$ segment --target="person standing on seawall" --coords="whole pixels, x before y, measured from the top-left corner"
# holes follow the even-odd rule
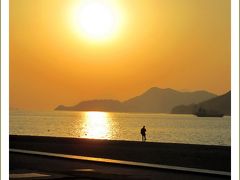
[[[141,128],[142,141],[145,142],[146,140],[146,129],[144,125],[142,129]]]

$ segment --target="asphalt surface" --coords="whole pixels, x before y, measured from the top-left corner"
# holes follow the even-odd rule
[[[62,158],[23,154],[10,152],[10,179],[27,180],[34,179],[72,179],[72,180],[83,179],[118,180],[122,179],[127,180],[137,180],[135,179],[144,180],[177,180],[224,180],[231,179],[231,176],[213,175],[201,173],[198,173],[160,169],[145,168],[132,166],[117,165],[105,163],[84,161],[79,160],[67,159]]]
[[[129,161],[157,164],[175,166],[214,170],[231,172],[231,147],[227,146],[199,145],[186,144],[166,143],[141,142],[127,141],[100,140],[92,139],[71,138],[53,137],[27,136],[18,136],[10,135],[10,148],[45,152],[52,153],[56,153],[91,157],[115,159]]]

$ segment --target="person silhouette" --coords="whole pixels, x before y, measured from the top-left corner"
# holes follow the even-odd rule
[[[141,127],[142,142],[143,140],[143,142],[146,141],[146,129],[144,125],[142,129]]]

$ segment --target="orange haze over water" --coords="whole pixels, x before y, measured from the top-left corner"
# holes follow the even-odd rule
[[[230,1],[226,0],[132,0],[111,1],[103,0],[107,5],[115,7],[122,19],[115,35],[103,41],[93,41],[83,37],[73,29],[71,18],[72,10],[82,1],[74,0],[10,0],[10,107],[33,109],[54,109],[58,104],[72,105],[84,100],[109,98],[113,99],[124,100],[142,93],[149,88],[155,86],[163,88],[171,88],[179,90],[206,90],[220,95],[230,90],[230,66],[231,62],[230,55]]]

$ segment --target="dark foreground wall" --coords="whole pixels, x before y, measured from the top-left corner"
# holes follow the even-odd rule
[[[227,146],[196,145],[186,144],[160,143],[144,142],[122,141],[102,140],[71,138],[49,137],[25,136],[10,135],[10,148],[22,149],[67,154],[79,155],[95,157],[99,157],[123,160],[132,161],[171,165],[215,170],[230,171],[231,167],[231,147]]]

